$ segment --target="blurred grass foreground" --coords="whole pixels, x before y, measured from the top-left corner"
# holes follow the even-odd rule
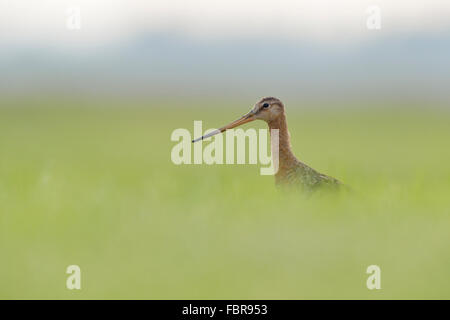
[[[351,195],[302,197],[296,194],[285,194],[275,188],[272,176],[260,176],[258,165],[174,165],[169,156],[174,143],[170,139],[171,132],[178,127],[192,130],[193,120],[203,120],[206,127],[218,127],[248,111],[250,104],[242,102],[235,107],[210,108],[206,105],[162,101],[149,106],[144,102],[112,102],[93,101],[75,106],[57,101],[24,101],[3,101],[0,113],[0,298],[63,299],[117,298],[134,299],[299,299],[334,298],[343,299],[450,298],[450,115],[448,111],[431,108],[400,108],[390,105],[367,109],[302,109],[292,101],[286,104],[294,152],[300,159],[318,170],[342,180],[356,191]],[[81,290],[67,290],[65,269],[73,263],[81,267]],[[366,268],[373,264],[381,267],[381,290],[368,290]],[[252,123],[245,127],[265,127],[263,123]]]

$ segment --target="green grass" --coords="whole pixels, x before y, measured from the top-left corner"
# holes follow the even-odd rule
[[[252,299],[356,298],[367,299],[418,298],[450,298],[450,114],[443,110],[384,107],[363,111],[356,109],[297,109],[292,101],[288,106],[288,119],[294,150],[299,158],[316,169],[342,180],[355,190],[355,194],[304,196],[282,193],[275,188],[272,177],[259,175],[259,165],[174,166],[170,159],[170,152],[175,143],[170,141],[172,130],[182,127],[193,130],[193,120],[204,120],[205,128],[219,126],[238,117],[251,107],[241,101],[235,108],[219,102],[223,108],[209,108],[188,102],[129,103],[94,100],[77,106],[55,101],[3,103],[0,115],[0,298],[61,298],[213,299],[217,298]],[[67,291],[65,268],[72,264],[80,265],[82,273],[82,290]],[[366,289],[366,267],[372,264],[381,266],[381,291]],[[245,126],[263,128],[264,123],[253,123]]]

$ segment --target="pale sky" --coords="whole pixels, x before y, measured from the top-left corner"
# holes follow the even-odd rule
[[[367,7],[375,5],[381,9],[382,27],[381,34],[410,33],[436,33],[450,30],[450,0],[444,0],[292,0],[114,0],[0,0],[0,44],[7,45],[13,43],[70,43],[74,36],[82,41],[99,43],[120,41],[134,35],[144,32],[178,33],[183,35],[205,39],[227,37],[259,37],[270,36],[293,39],[309,39],[328,42],[334,42],[363,39],[368,31],[366,27]],[[79,7],[81,11],[81,29],[72,34],[66,29],[67,11],[68,7]]]

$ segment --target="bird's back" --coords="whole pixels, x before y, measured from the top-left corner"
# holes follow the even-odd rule
[[[339,188],[342,184],[339,180],[321,173],[320,173],[302,162],[299,161],[292,166],[279,171],[276,176],[276,183],[280,185],[284,185],[295,186],[299,187],[303,189],[313,191],[317,189],[335,189]]]

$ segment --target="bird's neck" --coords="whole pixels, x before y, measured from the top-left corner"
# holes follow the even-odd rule
[[[298,162],[297,158],[293,154],[291,149],[290,136],[287,126],[286,115],[284,113],[275,119],[268,122],[270,130],[274,129],[278,129],[279,137],[279,169],[277,175],[282,175],[290,168],[296,165]],[[274,156],[273,151],[271,156]]]

